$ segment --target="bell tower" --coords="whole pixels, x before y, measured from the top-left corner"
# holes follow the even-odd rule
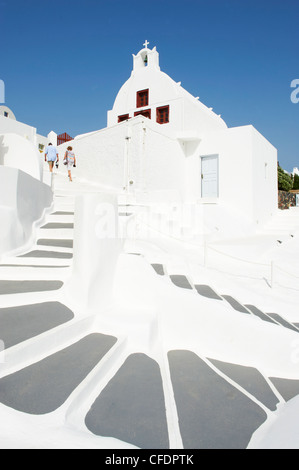
[[[156,49],[156,47],[155,46],[152,50],[148,48],[149,41],[148,43],[147,39],[143,45],[145,46],[145,47],[139,51],[137,55],[133,55],[133,72],[139,70],[146,68],[146,67],[151,68],[155,67],[156,69],[160,70],[159,63],[159,54]]]

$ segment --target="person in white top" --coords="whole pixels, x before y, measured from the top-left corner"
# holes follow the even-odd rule
[[[71,146],[70,145],[67,149],[67,150],[64,157],[64,164],[67,165],[67,166],[69,181],[72,181],[72,178],[71,171],[73,167],[76,167],[76,159],[75,155]]]
[[[45,161],[48,161],[50,173],[51,172],[53,171],[54,163],[56,160],[56,158],[58,163],[59,161],[59,156],[56,147],[51,144],[53,143],[49,143],[46,149],[45,154]]]

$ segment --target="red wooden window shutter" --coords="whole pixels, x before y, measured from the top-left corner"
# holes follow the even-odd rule
[[[151,109],[147,109],[147,110],[138,111],[134,113],[134,116],[141,115],[147,118],[151,119]]]
[[[149,102],[149,89],[145,89],[147,90],[142,90],[137,92],[137,101],[136,106],[137,108],[141,107],[148,106]]]
[[[157,123],[162,124],[168,123],[169,121],[169,105],[165,106],[157,108],[156,113],[156,119]]]
[[[118,123],[119,123],[121,122],[129,119],[129,114],[124,114],[126,115],[122,115],[118,116]]]

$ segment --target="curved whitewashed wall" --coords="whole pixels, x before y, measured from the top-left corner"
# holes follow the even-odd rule
[[[10,133],[19,135],[27,140],[28,140],[35,144],[36,136],[36,130],[35,128],[21,122],[17,121],[13,119],[10,119],[0,115],[0,134],[5,134]]]
[[[108,112],[108,127],[114,125],[118,122],[118,116],[129,114],[130,118],[134,116],[134,112],[144,109],[151,109],[151,120],[156,122],[156,107],[169,105],[170,109],[170,116],[169,123],[161,125],[166,134],[174,135],[185,130],[197,132],[217,131],[227,127],[225,123],[220,117],[185,90],[165,73],[160,71],[158,54],[155,49],[151,50],[143,49],[134,58],[134,68],[130,77],[121,88],[118,93],[112,110]],[[149,105],[142,108],[136,108],[136,96],[137,92],[145,89],[149,89]],[[143,59],[145,54],[148,54],[148,65],[145,67]]]
[[[74,256],[71,275],[65,285],[65,291],[70,298],[74,300],[85,309],[94,309],[97,314],[114,302],[114,280],[116,272],[118,258],[122,251],[123,243],[118,234],[118,203],[117,196],[103,192],[80,194],[76,197],[74,229]]]
[[[9,119],[16,120],[16,118],[14,114],[11,109],[4,105],[1,105],[0,108],[0,116],[6,117],[7,120],[7,118]],[[5,113],[9,114],[7,115],[9,116],[5,116]]]
[[[1,222],[0,241],[0,255],[11,252],[27,244],[33,238],[33,227],[43,216],[46,209],[51,207],[53,200],[53,193],[49,187],[31,176],[18,169],[0,166],[0,218]]]
[[[0,134],[16,134],[24,138],[34,144],[34,145],[41,153],[46,145],[50,142],[54,145],[58,144],[57,143],[57,134],[51,132],[47,137],[37,134],[37,130],[36,128],[16,120],[15,116],[11,110],[5,106],[0,106]],[[10,116],[6,117],[4,116],[4,112],[8,112]]]
[[[39,180],[42,180],[42,176],[43,166],[42,157],[32,142],[31,142],[17,134],[8,133],[6,134],[0,134],[0,166],[2,165],[7,167],[11,167],[19,169]]]

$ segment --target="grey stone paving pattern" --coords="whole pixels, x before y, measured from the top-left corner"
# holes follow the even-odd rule
[[[272,382],[278,391],[284,399],[284,400],[288,401],[295,397],[295,396],[299,395],[299,380],[296,380],[280,378],[270,377],[271,382]]]
[[[189,282],[185,275],[170,275],[170,278],[173,283],[177,286],[181,288],[190,289],[192,289],[192,287]]]
[[[36,336],[57,326],[70,321],[74,316],[73,312],[64,305],[58,302],[46,302],[44,303],[34,304],[0,309],[0,338],[4,341],[5,349],[20,343],[28,339]]]
[[[51,214],[52,215],[74,215],[74,212],[70,211],[57,211]]]
[[[169,364],[175,399],[177,406],[180,430],[185,449],[243,449],[247,447],[253,433],[266,420],[267,415],[259,406],[221,377],[194,353],[189,351],[178,350],[168,352]]]
[[[206,285],[196,285],[194,286],[198,293],[203,296],[206,297],[211,298],[209,299],[223,300],[210,286]]]
[[[19,256],[21,258],[27,257],[36,258],[41,258],[70,259],[74,256],[73,255],[72,253],[63,252],[59,252],[43,250],[34,250],[32,251],[27,253]]]
[[[275,313],[267,313],[268,315],[279,323],[283,326],[294,331],[298,333],[299,332],[297,328],[293,325],[291,324],[279,315]]]
[[[51,222],[53,223],[48,223],[45,225],[40,228],[42,229],[70,229],[74,228],[74,224],[72,223],[65,223]]]
[[[222,296],[235,310],[243,313],[250,314],[246,308],[236,300],[232,297],[228,295],[222,295]]]
[[[85,422],[88,429],[96,435],[114,437],[144,449],[165,449],[169,447],[169,443],[163,390],[160,369],[156,361],[141,353],[130,355],[125,362],[96,400],[86,416]]]
[[[158,275],[163,275],[165,274],[164,269],[162,264],[152,264],[152,266]]]
[[[115,343],[117,338],[96,333],[85,337],[72,345],[32,365],[10,375],[0,379],[0,402],[9,407],[22,412],[37,415],[47,414],[55,410],[62,405],[74,390],[86,377]]]
[[[270,387],[263,375],[255,368],[224,362],[212,359],[209,359],[214,365],[226,375],[241,386],[252,395],[272,411],[276,410],[279,400]]]
[[[62,287],[63,283],[62,281],[51,281],[43,280],[39,281],[35,280],[17,281],[13,280],[0,280],[0,295],[23,293],[36,292],[57,290]]]
[[[37,241],[37,245],[48,246],[52,246],[66,248],[73,248],[73,240],[71,239],[40,239]]]
[[[25,267],[36,268],[68,268],[71,266],[69,265],[61,265],[57,266],[53,265],[34,265],[16,264],[0,264],[0,267],[16,267],[21,268]]]
[[[264,321],[266,321],[277,325],[277,322],[276,322],[272,319],[266,314],[260,310],[256,307],[252,305],[245,305],[245,307],[249,309],[255,316],[257,316]]]

